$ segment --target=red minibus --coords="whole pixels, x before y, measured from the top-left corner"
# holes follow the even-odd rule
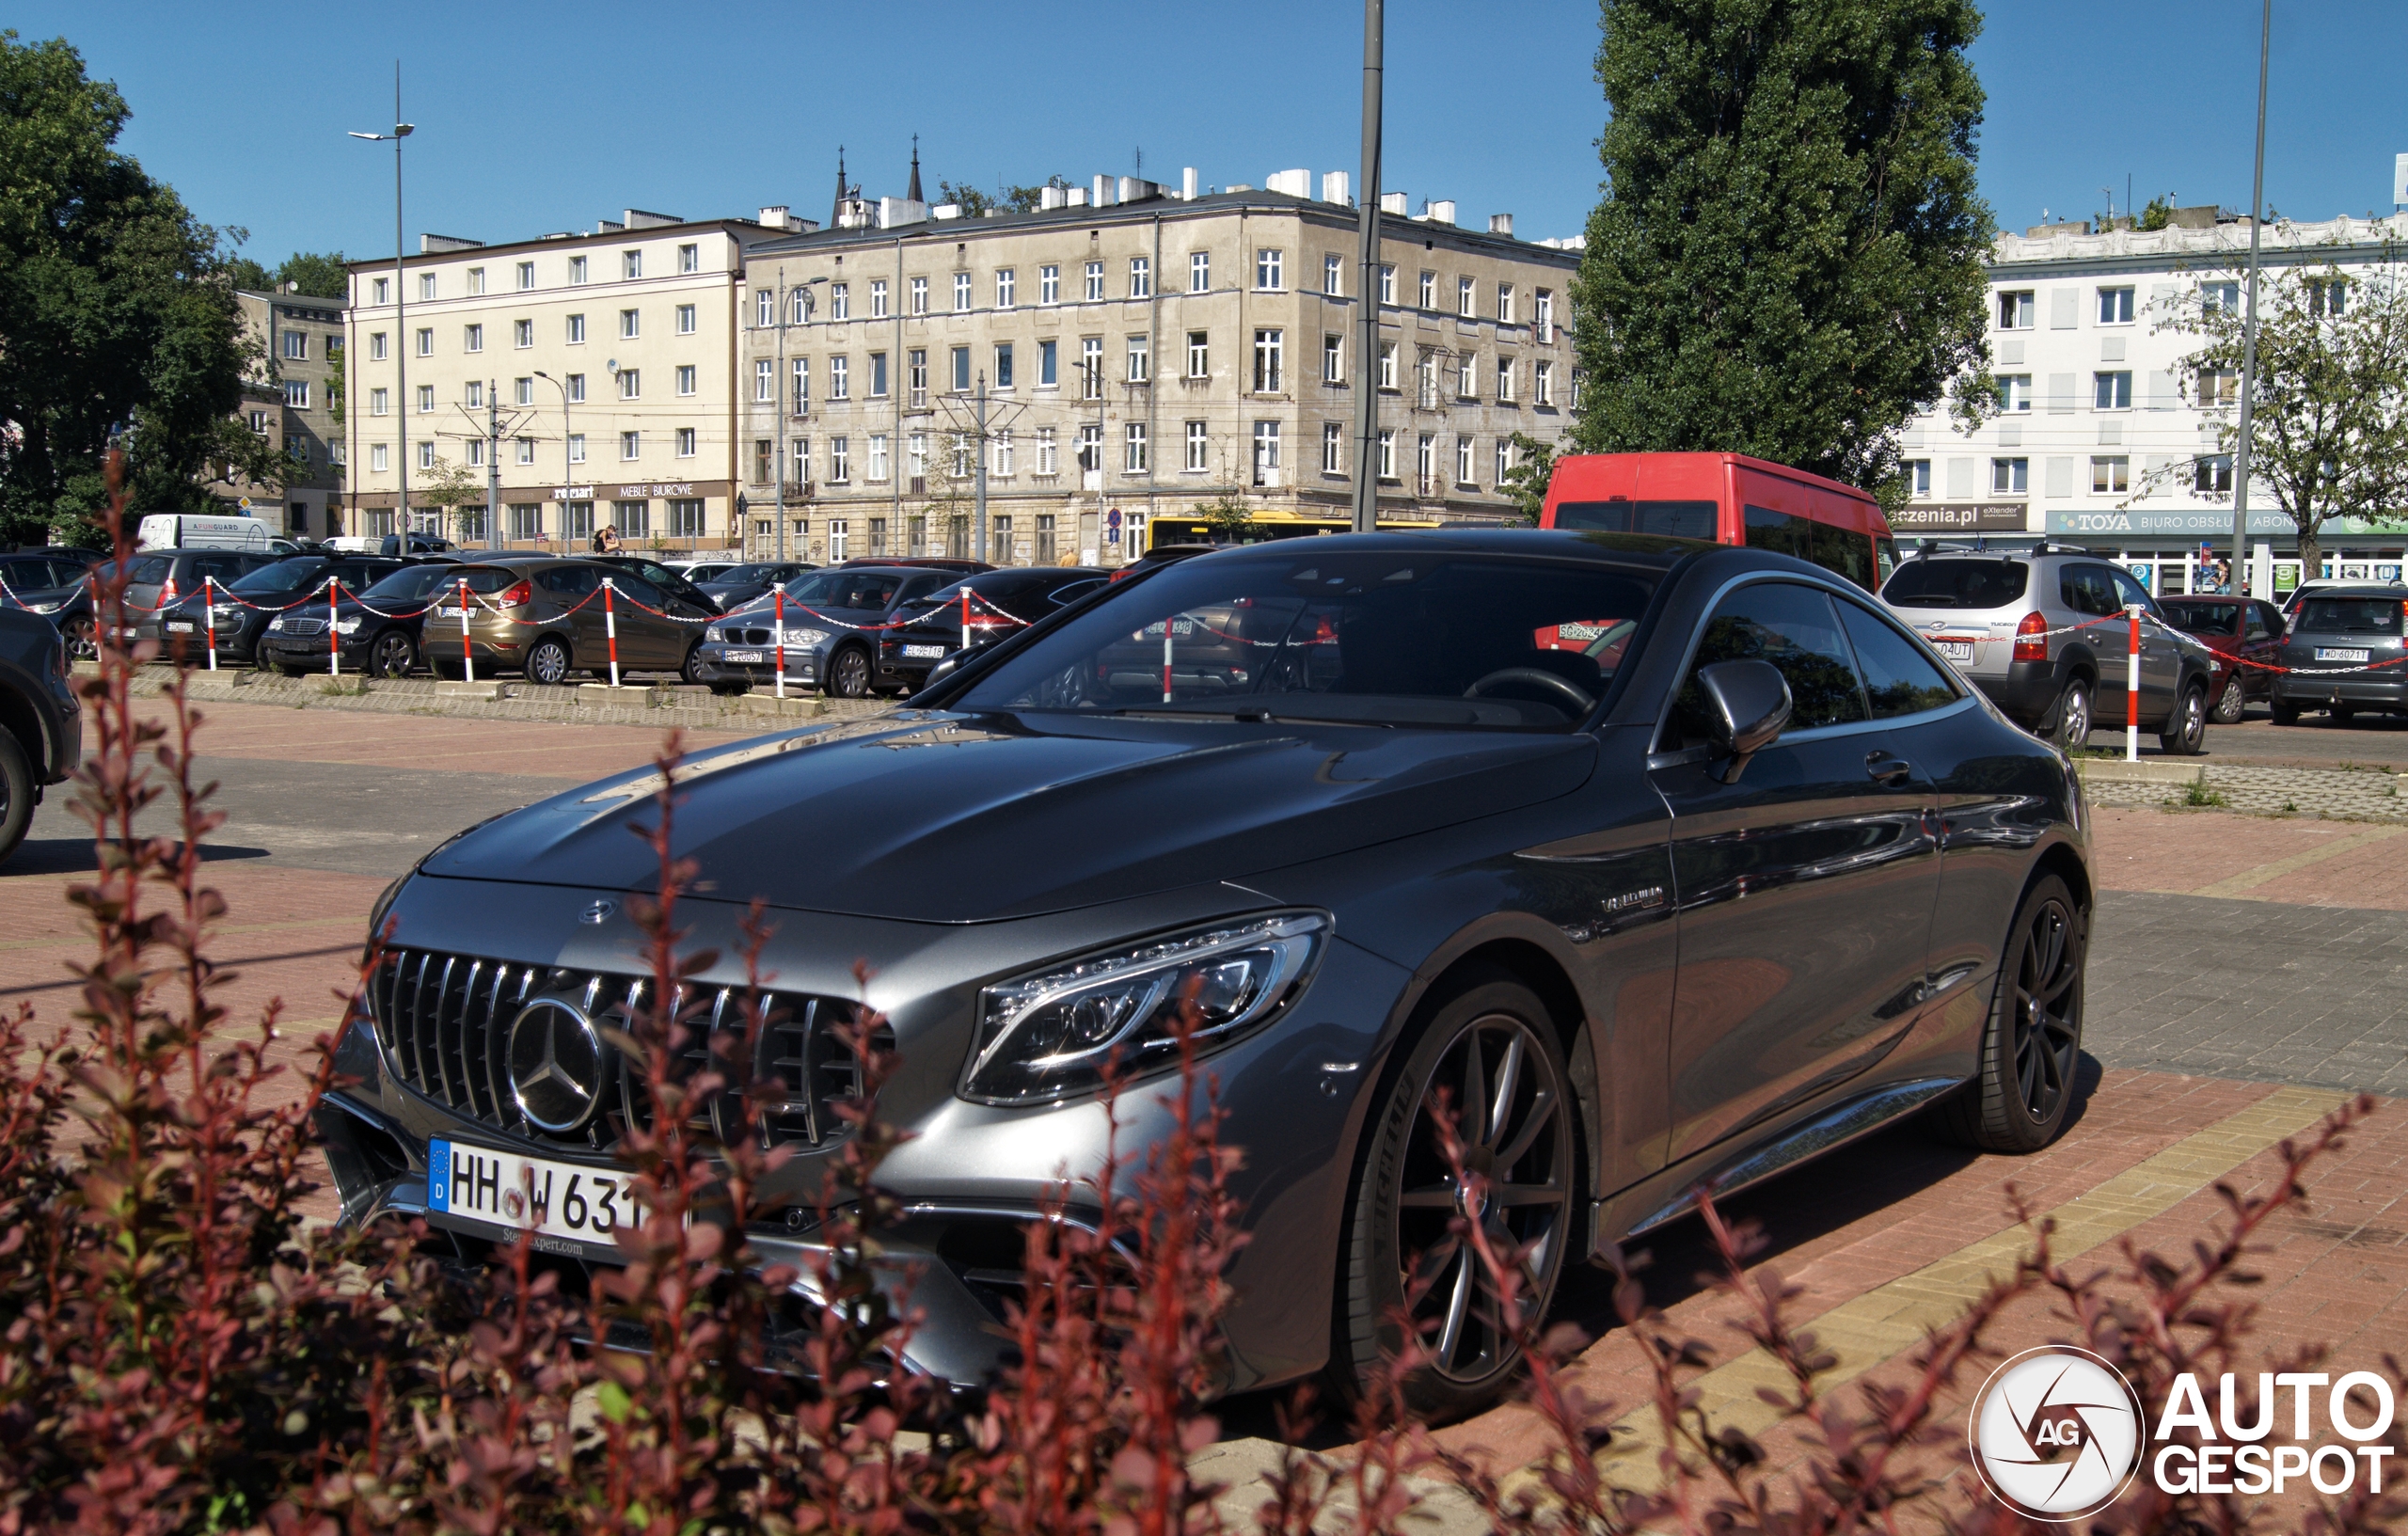
[[[1861,490],[1783,466],[1728,452],[1640,452],[1559,457],[1539,519],[1542,528],[1650,533],[1777,550],[1813,562],[1877,593],[1896,563],[1895,541],[1876,499]]]

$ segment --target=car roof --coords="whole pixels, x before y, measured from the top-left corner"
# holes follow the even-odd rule
[[[1327,535],[1232,546],[1190,558],[1227,561],[1293,558],[1308,553],[1394,553],[1437,551],[1533,557],[1668,570],[1691,555],[1724,547],[1710,542],[1649,534],[1531,529],[1481,528]],[[1772,556],[1785,564],[1801,563]]]
[[[2370,582],[2333,582],[2318,584],[2312,595],[2319,597],[2368,598],[2408,603],[2408,598],[2401,598],[2402,583]]]

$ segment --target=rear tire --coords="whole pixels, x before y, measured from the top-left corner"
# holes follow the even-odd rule
[[[2170,755],[2197,755],[2203,749],[2208,719],[2208,708],[2205,684],[2194,683],[2183,689],[2159,737],[2162,751]]]
[[[1976,1076],[1939,1109],[1940,1125],[1952,1138],[1985,1150],[2019,1154],[2039,1150],[2062,1131],[2072,1099],[2080,1053],[2086,945],[2084,919],[2062,879],[2051,874],[2036,881],[2020,904],[2002,958],[1991,1014],[1984,1031]]]
[[[871,666],[867,654],[858,646],[848,645],[838,650],[832,657],[828,666],[827,691],[832,696],[849,699],[863,699],[871,695]]]
[[[2227,725],[2240,722],[2243,719],[2246,707],[2245,690],[2240,675],[2236,673],[2228,679],[2217,701],[2212,716],[2215,723]]]
[[[1483,1408],[1506,1389],[1524,1364],[1519,1343],[1500,1327],[1494,1291],[1472,1251],[1447,1233],[1461,1199],[1438,1146],[1429,1098],[1443,1086],[1458,1107],[1477,1098],[1481,1107],[1459,1119],[1469,1169],[1481,1169],[1495,1181],[1480,1215],[1494,1243],[1532,1247],[1517,1299],[1525,1330],[1539,1331],[1577,1227],[1579,1116],[1554,1021],[1542,1001],[1518,980],[1493,971],[1473,977],[1435,1009],[1390,1068],[1365,1128],[1341,1259],[1331,1374],[1342,1396],[1358,1397],[1379,1361],[1400,1346],[1393,1318],[1408,1301],[1408,1263],[1433,1281],[1411,1306],[1434,1357],[1403,1382],[1404,1401],[1418,1413],[1437,1418]]]
[[[561,686],[569,683],[572,662],[567,645],[556,636],[547,636],[538,640],[529,651],[525,664],[525,675],[529,681],[546,686]]]
[[[405,630],[395,628],[381,632],[372,642],[368,671],[374,676],[395,679],[405,678],[417,664],[417,646]]]
[[[2086,743],[2092,725],[2090,683],[2085,679],[2076,676],[2067,682],[2054,711],[2054,721],[2045,737],[2061,750],[2070,753],[2081,750]]]
[[[2279,697],[2270,700],[2270,713],[2273,724],[2279,727],[2296,726],[2301,717],[2301,708],[2296,705],[2289,703]]]
[[[2330,716],[2337,724],[2348,725],[2353,722],[2356,715],[2356,707],[2353,705],[2337,703],[2330,707]]]
[[[5,728],[0,728],[0,861],[6,861],[24,840],[35,806],[35,783],[32,766],[18,737]]]

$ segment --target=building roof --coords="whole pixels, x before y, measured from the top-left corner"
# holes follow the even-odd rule
[[[623,244],[672,235],[683,231],[723,230],[744,236],[748,230],[765,236],[774,232],[752,219],[739,215],[592,231],[564,231],[489,245],[437,251],[408,252],[404,264],[454,261],[467,256],[503,254],[578,244]],[[395,258],[386,256],[347,261],[346,270],[354,273],[391,269]]]
[[[2250,241],[2250,224],[2246,217],[2204,228],[2169,228],[2149,231],[2123,229],[2086,234],[2067,230],[2039,237],[2001,232],[1994,240],[1990,266],[1994,275],[2002,269],[2045,263],[2055,270],[2072,267],[2128,268],[2137,265],[2222,267],[2245,261]],[[2277,220],[2267,225],[2260,236],[2260,263],[2271,265],[2312,264],[2343,253],[2361,254],[2386,242],[2408,242],[2408,214],[2375,219],[2342,217],[2318,223]]]
[[[912,240],[970,239],[980,235],[1087,226],[1133,224],[1241,210],[1312,215],[1351,230],[1356,225],[1356,211],[1348,205],[1257,189],[1201,195],[1191,200],[1164,195],[1099,206],[1091,204],[968,218],[935,218],[894,228],[829,229],[797,234],[777,234],[748,247],[752,256],[795,255],[858,246],[891,245],[897,236]],[[1381,224],[1383,238],[1440,237],[1454,245],[1573,269],[1580,253],[1452,224],[1383,214]]]

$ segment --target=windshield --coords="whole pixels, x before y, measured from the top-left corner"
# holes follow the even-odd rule
[[[2303,604],[2297,629],[2304,632],[2342,633],[2397,636],[2401,633],[2402,608],[2408,608],[2400,599],[2381,597],[2312,597]]]
[[[1480,728],[1560,728],[1583,719],[1606,691],[1655,589],[1655,574],[1613,567],[1415,551],[1391,553],[1310,553],[1183,562],[1120,593],[1033,645],[972,688],[956,707],[1259,719],[1274,718]]]
[[[905,579],[897,574],[833,569],[811,573],[788,584],[784,589],[790,601],[818,608],[884,611]]]
[[[320,584],[325,568],[324,562],[295,560],[261,567],[228,584],[229,590],[246,594],[285,594],[307,591]]]
[[[394,572],[369,589],[364,596],[370,599],[384,600],[415,600],[422,597],[438,586],[447,584],[458,567],[451,565],[428,565],[404,568]]]
[[[1900,567],[1881,593],[1884,602],[1900,607],[1985,610],[2003,608],[2023,597],[2027,589],[2028,566],[2020,562],[2003,560],[1914,559]]]
[[[2225,637],[2234,635],[2241,613],[2238,603],[2196,603],[2176,602],[2165,605],[2168,615],[2178,626],[2191,633]]]
[[[718,569],[703,567],[689,573],[689,578],[705,584],[726,584],[730,585],[767,581],[771,574],[771,568],[766,565],[749,564]]]

